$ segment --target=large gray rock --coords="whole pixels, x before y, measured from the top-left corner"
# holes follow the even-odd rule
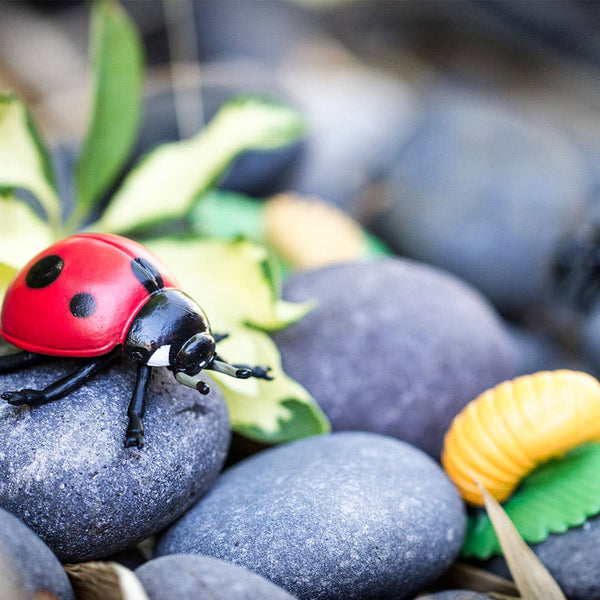
[[[547,298],[552,285],[552,268],[558,244],[583,217],[591,186],[584,159],[567,137],[560,132],[483,94],[444,90],[433,95],[419,125],[397,158],[396,166],[387,183],[391,205],[373,223],[374,230],[397,251],[448,270],[469,281],[485,293],[503,312],[520,315]]]
[[[149,600],[171,600],[175,597],[179,600],[235,600],[293,600],[292,596],[272,583],[241,567],[208,557],[182,554],[162,557],[149,561],[135,571],[149,597]]]
[[[19,517],[41,537],[65,563],[94,559],[119,551],[155,533],[173,521],[211,487],[223,465],[230,437],[227,411],[216,385],[207,397],[179,385],[165,369],[155,369],[145,419],[146,434],[144,449],[124,448],[124,437],[127,424],[127,407],[135,379],[135,368],[130,364],[116,366],[98,375],[66,398],[38,407],[15,407],[0,402],[0,506]],[[0,376],[0,392],[24,387],[39,388],[74,369],[75,361],[64,361]]]
[[[298,323],[274,336],[282,356],[284,370],[308,389],[317,400],[337,430],[366,430],[391,435],[410,442],[434,456],[439,456],[444,435],[452,419],[467,403],[489,387],[514,376],[516,367],[513,348],[500,320],[482,296],[453,277],[433,268],[404,259],[388,259],[372,263],[340,265],[294,275],[284,284],[284,298],[297,301],[317,298],[318,307]]]
[[[437,464],[421,451],[392,438],[366,433],[338,433],[302,440],[262,452],[226,471],[210,494],[187,513],[163,535],[157,549],[158,555],[177,553],[204,554],[240,565],[270,580],[302,599],[401,599],[410,597],[440,575],[454,560],[462,544],[465,527],[464,507],[454,487]]]
[[[57,558],[45,544],[33,532],[14,516],[5,511],[0,509],[0,598],[8,600],[35,600],[51,597],[43,594],[53,594],[52,598],[57,598],[61,600],[72,600],[74,595],[66,573]]]

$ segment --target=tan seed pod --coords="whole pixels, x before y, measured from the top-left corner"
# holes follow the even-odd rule
[[[483,498],[475,482],[479,480],[496,500],[502,501],[508,498],[523,478],[541,464],[552,458],[560,457],[570,450],[584,443],[600,439],[600,383],[590,375],[580,372],[560,370],[552,372],[541,372],[507,381],[483,393],[465,407],[454,420],[445,437],[442,463],[447,473],[457,486],[462,496],[472,504],[483,505]]]

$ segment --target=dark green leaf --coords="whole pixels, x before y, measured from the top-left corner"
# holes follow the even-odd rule
[[[73,219],[73,226],[94,206],[114,181],[128,156],[137,135],[140,115],[143,77],[143,55],[138,33],[132,21],[116,2],[104,1],[95,4],[92,12],[91,35],[91,57],[95,78],[95,85],[92,115],[77,167],[76,176],[77,205]]]

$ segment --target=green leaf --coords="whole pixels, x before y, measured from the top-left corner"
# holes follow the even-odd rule
[[[266,333],[254,327],[259,324],[275,329],[295,321],[306,313],[310,306],[281,302],[276,293],[277,288],[265,248],[258,244],[244,240],[226,242],[195,240],[182,241],[158,240],[147,245],[172,268],[183,288],[207,311],[213,332],[230,334],[228,338],[219,343],[219,352],[233,363],[271,366],[274,381],[252,379],[239,380],[211,372],[223,390],[229,407],[232,427],[241,434],[266,443],[274,443],[329,431],[327,419],[307,391],[282,371],[279,353],[274,343]]]
[[[12,266],[2,262],[0,262],[0,307],[4,297],[10,283],[18,271]]]
[[[54,176],[48,151],[30,115],[21,100],[14,93],[0,93],[0,189],[3,196],[8,191],[19,188],[25,189],[36,197],[44,209],[53,228],[59,230],[61,216],[60,202],[55,184]]]
[[[240,434],[263,443],[272,444],[328,432],[330,428],[327,418],[307,391],[283,372],[278,350],[271,338],[265,333],[245,327],[230,331],[230,337],[219,343],[219,354],[236,363],[254,365],[269,365],[272,369],[273,381],[268,381],[255,379],[247,380],[237,380],[218,373],[210,373],[218,382],[226,398],[233,430]]]
[[[583,525],[587,518],[600,513],[600,443],[590,443],[574,449],[563,458],[550,461],[541,466],[524,479],[519,488],[504,505],[504,509],[525,541],[534,544],[542,542],[552,533],[560,534],[572,527]],[[501,553],[500,547],[489,518],[482,510],[470,517],[465,543],[461,553],[466,557],[474,557],[484,560],[495,554]]]
[[[15,268],[20,268],[38,252],[42,250],[53,242],[53,236],[49,226],[45,221],[41,220],[35,212],[26,202],[10,196],[0,197],[0,261]]]
[[[91,60],[95,76],[95,84],[92,114],[77,166],[76,177],[77,206],[72,221],[74,227],[103,195],[114,181],[129,154],[137,135],[141,109],[143,78],[143,55],[141,43],[135,26],[122,8],[115,2],[104,1],[93,4],[91,27]]]
[[[314,303],[297,303],[285,302],[279,298],[279,278],[268,251],[263,245],[243,239],[231,241],[200,240],[174,241],[167,238],[146,244],[172,268],[186,291],[195,298],[211,317],[211,322],[214,330],[224,329],[231,324],[243,324],[270,331],[278,330],[296,322],[314,307]]]
[[[187,213],[197,195],[211,188],[240,153],[248,150],[273,149],[296,140],[304,132],[304,123],[299,114],[289,107],[268,100],[250,97],[243,97],[231,101],[224,105],[206,127],[194,137],[187,140],[162,145],[145,157],[126,179],[95,228],[117,232],[127,231],[155,221],[178,217]]]

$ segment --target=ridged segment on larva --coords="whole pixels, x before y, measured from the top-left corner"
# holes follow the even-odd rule
[[[541,372],[504,382],[478,396],[455,418],[445,437],[442,461],[445,470],[468,502],[483,505],[483,499],[475,482],[475,478],[484,485],[493,497],[500,501],[507,499],[523,478],[540,464],[552,458],[561,456],[569,450],[589,441],[600,439],[600,383],[590,375],[576,371],[561,370],[552,372]]]

